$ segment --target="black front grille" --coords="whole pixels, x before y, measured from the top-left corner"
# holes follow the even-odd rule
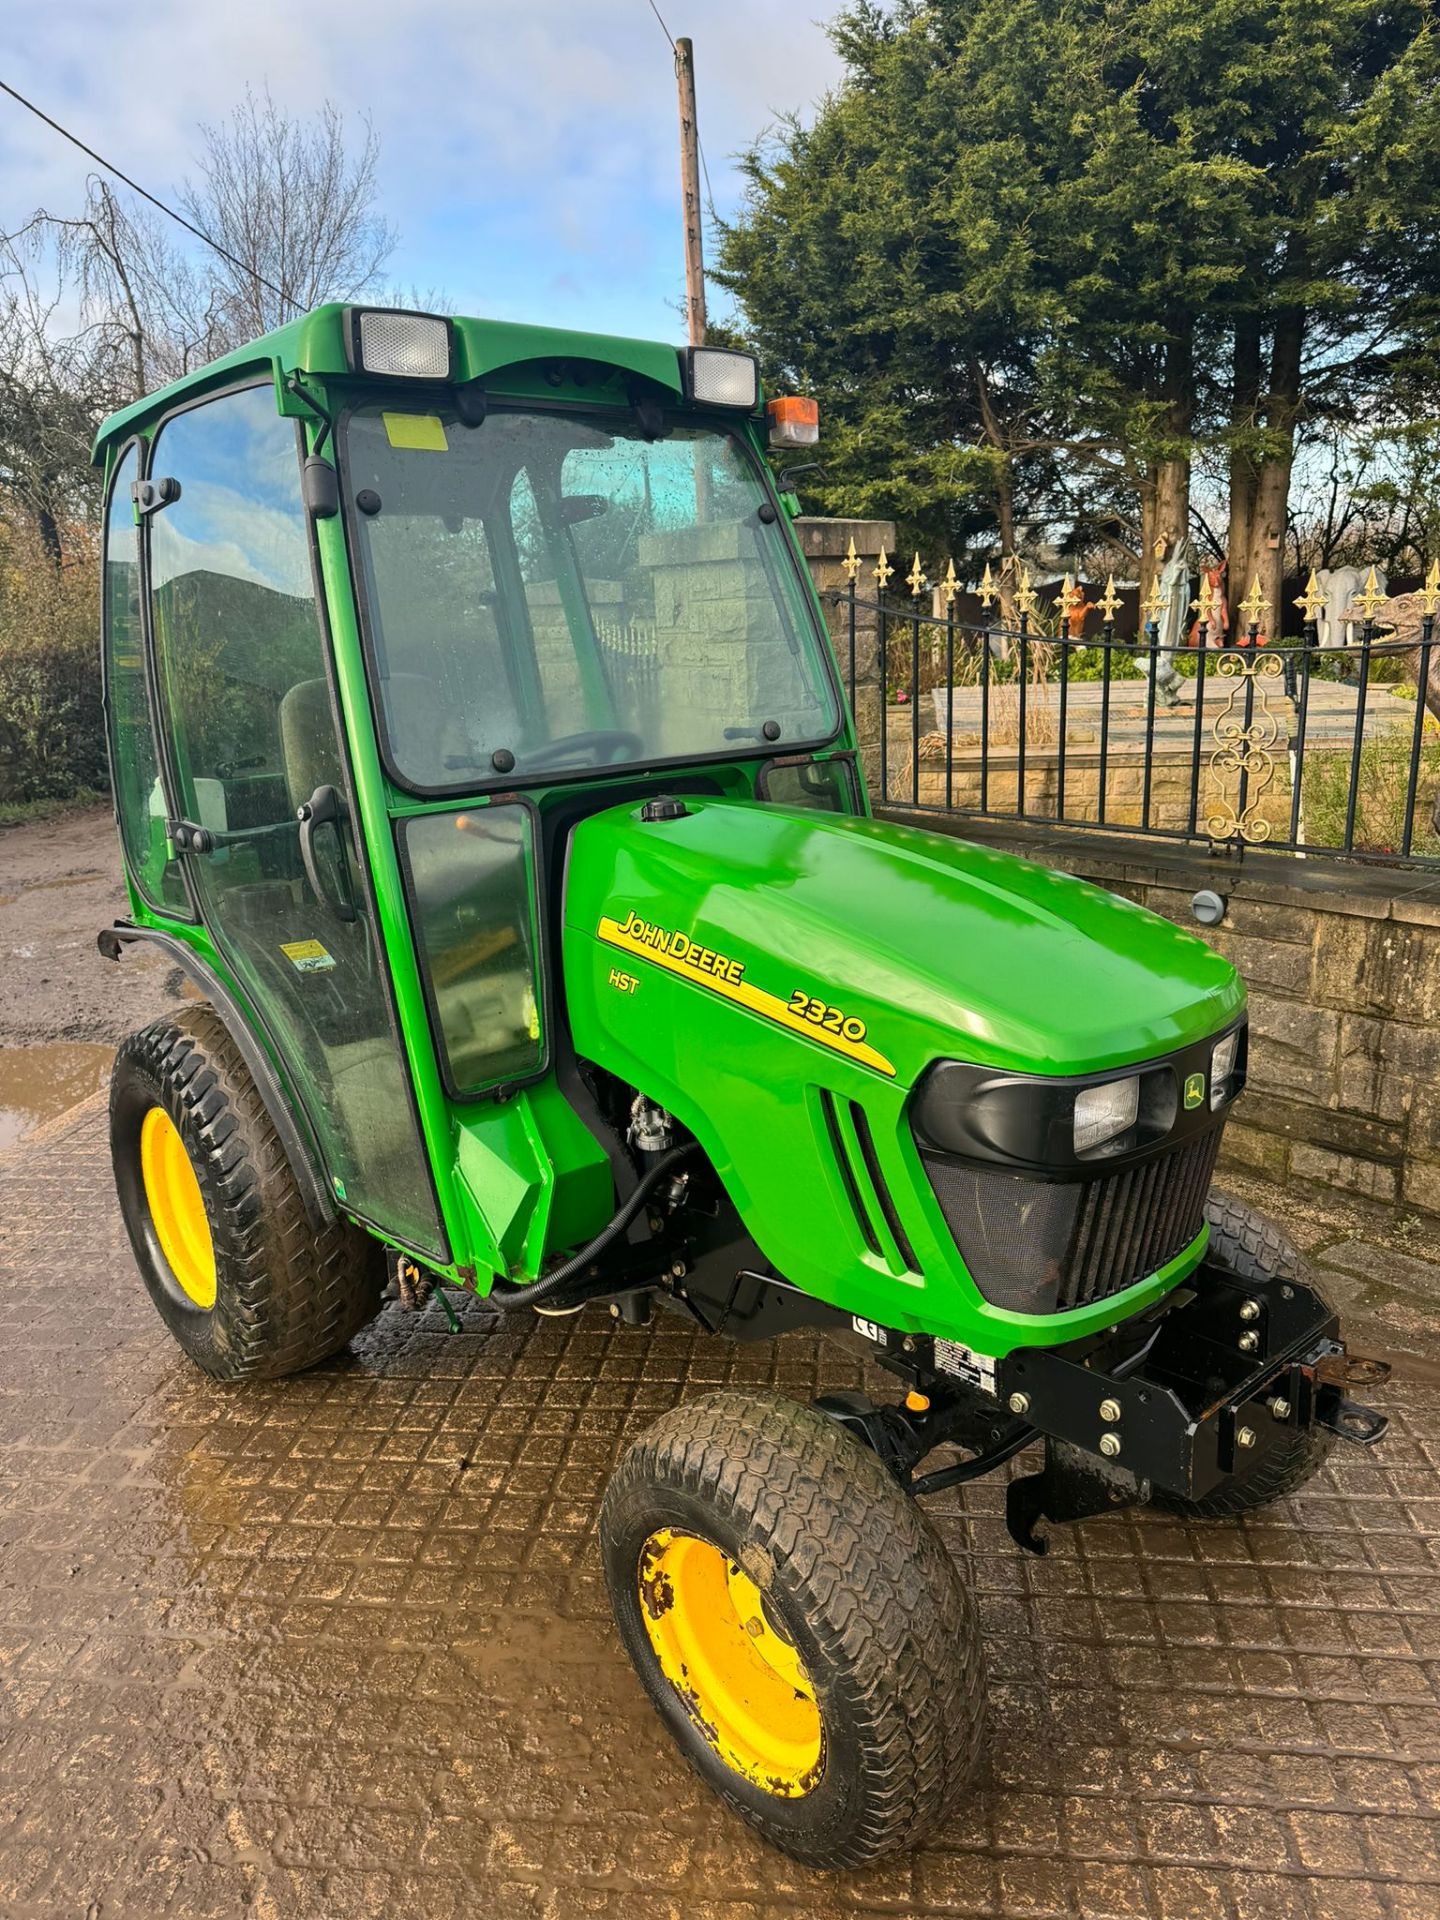
[[[1105,1299],[1147,1278],[1183,1251],[1199,1234],[1223,1126],[1215,1126],[1152,1158],[1079,1182],[1044,1182],[992,1168],[979,1169],[932,1153],[923,1156],[933,1189],[965,1263],[984,1297],[994,1305],[1024,1313],[1055,1313]]]

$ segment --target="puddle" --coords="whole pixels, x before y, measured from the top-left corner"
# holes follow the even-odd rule
[[[0,893],[0,908],[7,907],[36,891],[60,889],[90,884],[106,877],[100,869],[41,881],[30,882],[17,892]]]
[[[60,1115],[107,1084],[115,1049],[102,1045],[78,1043],[53,1043],[24,1047],[0,1047],[0,1152],[17,1144],[42,1123]]]

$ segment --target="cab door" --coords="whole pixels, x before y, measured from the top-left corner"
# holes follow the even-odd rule
[[[394,1015],[387,969],[357,840],[302,501],[296,428],[278,415],[269,381],[226,393],[169,418],[154,443],[148,473],[178,484],[178,495],[147,514],[149,598],[164,742],[182,822],[178,835],[206,928],[258,1013],[294,1095],[309,1113],[336,1196],[349,1211],[423,1253],[446,1252]]]

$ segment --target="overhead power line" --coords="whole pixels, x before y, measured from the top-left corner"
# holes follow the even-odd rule
[[[0,90],[11,97],[106,171],[201,241],[238,270],[274,294],[297,312],[302,311],[294,298],[230,252],[219,242],[101,155],[10,85],[0,79]]]
[[[660,26],[673,53],[676,49],[675,42],[656,4],[656,0],[647,0],[651,10]]]
[[[713,194],[706,156],[697,125],[696,134],[698,154],[705,185],[706,209],[712,220],[718,223],[718,217],[715,210]],[[658,7],[655,0],[646,0],[657,21],[673,54],[677,53],[676,43]]]

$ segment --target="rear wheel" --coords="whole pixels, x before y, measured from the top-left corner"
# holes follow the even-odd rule
[[[1316,1474],[1328,1458],[1336,1436],[1323,1428],[1288,1431],[1245,1480],[1226,1483],[1196,1501],[1157,1489],[1152,1503],[1183,1516],[1202,1518],[1231,1516],[1261,1508],[1299,1489]],[[1206,1260],[1241,1281],[1300,1280],[1305,1260],[1293,1242],[1263,1214],[1217,1190],[1211,1193],[1205,1211],[1212,1231]]]
[[[984,1673],[976,1610],[952,1560],[925,1515],[869,1452],[824,1414],[775,1396],[716,1392],[668,1413],[627,1452],[607,1489],[600,1525],[605,1572],[621,1637],[662,1719],[691,1764],[727,1803],[771,1842],[808,1865],[839,1869],[915,1843],[941,1823],[970,1779],[982,1740]]]
[[[309,1366],[340,1349],[379,1309],[385,1277],[380,1244],[346,1221],[316,1231],[311,1227],[287,1160],[242,1058],[213,1009],[204,1006],[154,1023],[121,1044],[112,1075],[110,1114],[112,1157],[121,1209],[142,1277],[162,1318],[190,1358],[218,1378],[276,1377]]]

